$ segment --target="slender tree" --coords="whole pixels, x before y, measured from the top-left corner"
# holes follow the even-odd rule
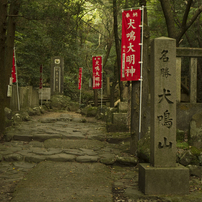
[[[121,58],[120,45],[120,41],[118,35],[118,28],[117,11],[117,4],[116,0],[113,0],[113,10],[114,24],[114,28],[115,44],[116,49],[117,63],[117,69],[118,79],[117,79],[119,82],[120,98],[121,101],[123,101],[123,96],[122,94],[123,90],[123,86],[121,81],[120,83],[120,78],[121,62]]]
[[[5,130],[5,114],[4,110],[6,93],[6,80],[5,61],[5,50],[6,32],[6,24],[7,6],[7,0],[0,0],[0,70],[1,74],[0,85],[0,138],[2,137]]]

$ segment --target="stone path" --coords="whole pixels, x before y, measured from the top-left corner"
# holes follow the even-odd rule
[[[41,170],[44,176],[49,170],[43,171],[42,168],[47,164],[51,164],[53,169],[57,165],[62,170],[66,171],[60,174],[65,176],[68,167],[70,173],[71,170],[71,166],[77,165],[77,168],[82,165],[83,170],[85,165],[91,167],[94,165],[90,174],[87,169],[84,173],[88,176],[94,173],[92,177],[99,176],[96,172],[98,167],[110,174],[109,181],[106,186],[107,188],[105,191],[110,199],[106,197],[106,201],[112,201],[114,197],[112,193],[113,175],[117,180],[124,177],[126,171],[121,172],[121,169],[116,169],[116,164],[121,165],[132,165],[133,167],[128,170],[128,175],[132,173],[133,176],[136,171],[137,159],[133,157],[128,153],[124,151],[127,145],[122,144],[111,144],[106,141],[105,123],[96,121],[95,119],[89,119],[77,114],[63,113],[57,113],[34,118],[30,121],[21,124],[11,128],[7,132],[6,141],[0,144],[0,187],[2,188],[0,196],[0,201],[23,201],[36,201],[35,197],[30,198],[34,192],[33,187],[31,192],[27,190],[19,193],[17,189],[13,195],[16,185],[18,184],[17,188],[23,186],[22,183],[27,183],[30,173]],[[38,197],[37,201],[50,201],[51,195],[53,201],[58,201],[48,192],[45,200]],[[78,198],[82,196],[81,194],[77,196],[78,201],[84,201],[84,199]],[[94,196],[93,202],[94,201],[104,201],[104,199],[100,200],[100,197],[96,200]],[[37,175],[34,180],[39,180],[41,176]],[[64,198],[70,197],[67,201],[75,197],[65,196]],[[118,183],[119,190],[123,184]],[[82,182],[82,179],[77,179],[76,181]],[[96,180],[101,180],[104,176],[100,175],[101,178]],[[21,193],[27,193],[23,197]],[[114,192],[116,192],[116,187],[114,187]],[[120,194],[116,194],[118,199]],[[75,172],[80,173],[79,169]],[[35,191],[37,192],[38,184]],[[92,192],[89,196],[93,196]],[[68,177],[68,182],[71,180]],[[32,178],[33,184],[35,183]],[[91,180],[87,183],[90,184]],[[53,173],[53,170],[49,172]],[[105,196],[101,193],[99,194]]]
[[[105,128],[105,123],[83,117],[78,114],[66,112],[67,113],[55,113],[45,114],[45,116],[33,117],[31,121],[26,122],[11,128],[7,132],[6,141],[0,144],[0,201],[5,202],[9,201],[16,202],[33,202],[68,201],[108,202],[112,201],[117,202],[125,202],[172,201],[169,197],[145,196],[138,190],[138,178],[137,159],[129,154],[129,144],[128,139],[121,138],[118,140],[106,135]],[[180,197],[180,201],[189,201],[189,197]]]

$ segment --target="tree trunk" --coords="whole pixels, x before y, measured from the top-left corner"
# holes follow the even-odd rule
[[[131,100],[131,138],[130,147],[130,151],[133,155],[137,155],[136,154],[138,148],[139,124],[139,118],[140,100],[140,82],[138,81],[132,81],[132,85]]]
[[[117,14],[117,7],[116,0],[113,0],[113,8],[114,24],[114,28],[115,44],[116,49],[117,61],[117,66],[118,78],[119,84],[120,96],[120,100],[123,101],[123,85],[121,81],[120,80],[120,76],[121,64],[121,60],[120,45],[118,34],[118,29]]]
[[[96,89],[94,89],[94,103],[95,107],[98,107],[98,90]]]
[[[0,140],[3,135],[5,130],[5,112],[4,112],[6,93],[6,81],[5,62],[5,43],[6,25],[7,7],[7,0],[0,0],[0,70],[1,74],[0,83]]]
[[[114,100],[115,88],[117,84],[117,73],[116,66],[116,62],[115,60],[114,69],[114,76],[111,88],[110,89],[110,107],[114,107]]]
[[[143,46],[143,69],[142,73],[143,78],[142,101],[142,118],[141,116],[142,124],[140,138],[144,137],[147,132],[150,125],[150,102],[149,98],[150,92],[150,78],[149,74],[150,70],[149,50],[150,40],[149,36],[150,36],[147,18],[147,11],[145,7],[144,18],[144,27]],[[146,2],[145,1],[143,5],[146,6]]]
[[[6,78],[7,79],[6,82],[7,86],[9,84],[9,80],[11,76],[12,68],[12,64],[13,52],[15,35],[16,23],[17,15],[18,15],[21,3],[21,0],[13,0],[15,1],[11,1],[9,11],[9,15],[7,27],[6,47],[5,61],[6,75],[7,75]],[[6,107],[10,108],[10,98],[7,97],[5,100],[6,101],[5,106],[8,106]]]
[[[168,36],[172,38],[176,38],[176,31],[174,17],[171,9],[171,5],[170,0],[160,0],[162,9],[163,11],[166,22],[168,34]]]

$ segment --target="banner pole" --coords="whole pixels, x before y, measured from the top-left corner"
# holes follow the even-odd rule
[[[79,103],[81,109],[81,97],[82,85],[82,79],[83,69],[82,67],[81,79],[81,83],[80,94],[80,98]]]
[[[139,141],[141,137],[141,125],[142,123],[141,124],[142,119],[141,121],[142,113],[142,97],[143,83],[142,70],[143,72],[142,67],[143,69],[143,34],[144,28],[143,30],[144,20],[144,6],[142,6],[142,24],[141,26],[142,28],[141,32],[142,30],[141,43],[141,60],[140,62],[141,66],[141,70],[140,85],[140,102],[139,117]]]
[[[42,108],[43,96],[43,65],[41,65],[42,70],[41,71],[41,86],[42,84],[41,88],[42,86],[41,91],[41,106]]]
[[[15,48],[14,46],[14,51],[15,65],[16,77],[17,91],[17,97],[18,107],[18,111],[20,111],[20,105],[19,92],[18,80],[17,71],[16,59],[16,55]]]

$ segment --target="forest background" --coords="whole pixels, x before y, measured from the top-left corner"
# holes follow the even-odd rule
[[[79,95],[78,86],[78,75],[79,67],[83,67],[83,89],[89,90],[89,80],[92,76],[92,55],[103,55],[103,72],[104,86],[106,83],[106,77],[111,77],[113,93],[116,85],[119,80],[120,65],[120,57],[122,18],[122,9],[135,8],[144,5],[145,7],[144,27],[145,27],[144,39],[148,47],[149,41],[156,37],[165,36],[171,37],[176,39],[176,46],[202,48],[202,18],[200,14],[202,11],[202,0],[97,0],[0,0],[0,70],[1,74],[0,85],[0,135],[1,137],[5,129],[4,114],[4,108],[7,104],[7,98],[6,93],[12,68],[13,47],[15,46],[18,78],[18,82],[19,86],[28,86],[39,87],[40,75],[40,66],[43,65],[43,79],[44,87],[50,85],[50,60],[52,56],[63,56],[65,65],[64,70],[64,94],[69,96],[74,100],[78,100]],[[198,69],[199,79],[202,78],[202,69],[199,62]],[[145,67],[146,80],[149,73],[149,67]],[[120,82],[119,86],[122,99],[122,85]],[[148,93],[147,89],[143,92]],[[184,71],[187,71],[185,66]]]

